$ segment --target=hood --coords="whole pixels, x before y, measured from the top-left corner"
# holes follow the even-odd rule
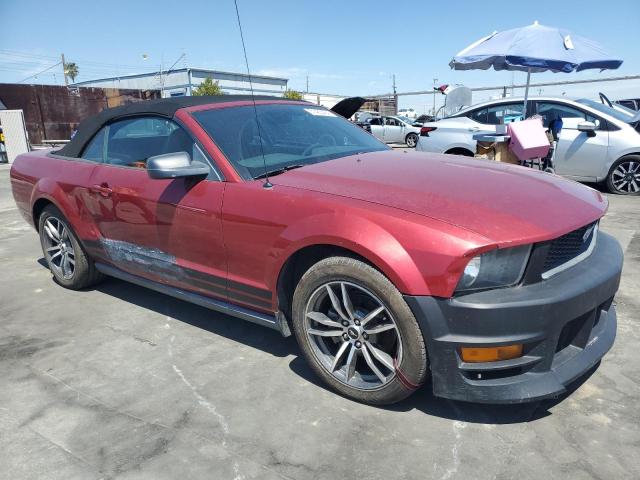
[[[530,243],[555,238],[602,217],[607,208],[607,200],[595,190],[557,176],[519,166],[450,155],[428,154],[416,152],[384,151],[351,156],[306,166],[272,178],[274,184],[331,194],[383,205],[440,220],[474,232],[499,245]]]
[[[331,108],[332,111],[348,119],[352,117],[362,106],[366,101],[366,99],[361,97],[350,97],[345,99],[344,99],[339,102]]]

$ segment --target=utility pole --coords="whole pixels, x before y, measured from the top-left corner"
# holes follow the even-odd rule
[[[435,91],[436,93],[436,87],[438,80],[439,79],[435,78],[433,80],[433,105],[432,114],[435,118],[436,112],[435,104],[436,100],[436,96]]]
[[[68,82],[67,75],[66,65],[64,53],[61,54],[61,59],[63,71],[64,76],[65,86],[68,86]]]
[[[396,87],[396,78],[395,74],[392,75],[393,83],[394,105],[394,114],[397,115],[398,107],[398,99]]]
[[[309,77],[307,74],[306,79],[306,93],[309,93]]]

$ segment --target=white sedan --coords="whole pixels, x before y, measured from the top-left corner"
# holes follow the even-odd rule
[[[575,101],[564,98],[541,97],[530,99],[529,114],[536,113],[542,117],[545,128],[553,120],[561,117],[563,125],[560,132],[553,164],[556,173],[578,181],[593,182],[606,182],[610,192],[628,195],[640,195],[640,113],[619,107],[615,109],[593,100],[583,99]],[[421,129],[416,151],[456,154],[472,156],[476,151],[476,135],[483,132],[496,133],[496,125],[502,125],[521,118],[523,109],[523,99],[508,98],[479,104],[468,108],[454,115],[435,122],[425,123]]]
[[[384,116],[369,119],[366,124],[362,125],[364,129],[371,133],[380,140],[386,143],[405,143],[408,147],[412,148],[416,146],[420,132],[420,127],[415,127],[398,117],[388,116]]]

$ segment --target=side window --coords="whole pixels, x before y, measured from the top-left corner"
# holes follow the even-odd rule
[[[382,125],[382,119],[378,117],[373,117],[375,118],[371,118],[369,122],[370,125]]]
[[[400,124],[397,120],[393,118],[385,117],[385,125],[390,126],[400,126]]]
[[[147,159],[156,155],[179,152],[185,152],[193,156],[194,142],[191,138],[181,127],[171,120],[157,117],[138,117],[117,121],[109,125],[106,153],[106,162],[112,164],[140,168],[145,168]]]
[[[85,148],[82,153],[81,158],[86,160],[98,162],[103,162],[104,147],[105,135],[105,127],[97,133]]]
[[[587,120],[598,124],[596,117],[592,116],[581,110],[568,105],[550,102],[538,102],[537,108],[537,112],[543,119],[543,123],[545,128],[549,127],[550,122],[559,118],[563,120],[563,128],[576,128],[578,122]]]
[[[486,124],[487,122],[487,108],[477,110],[473,111],[468,114],[467,113],[467,117],[479,123]]]
[[[512,103],[510,104],[503,104],[490,107],[487,110],[487,124],[494,125],[504,125],[522,119],[523,103]]]

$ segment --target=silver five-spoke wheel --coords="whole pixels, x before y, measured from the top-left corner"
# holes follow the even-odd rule
[[[307,302],[304,319],[304,327],[314,354],[324,368],[339,381],[351,387],[365,390],[376,389],[386,384],[394,378],[397,366],[402,362],[402,344],[399,331],[392,315],[379,298],[367,289],[350,282],[342,281],[331,281],[316,289]]]
[[[72,279],[75,269],[75,251],[69,233],[68,229],[62,221],[54,216],[49,216],[44,223],[44,249],[47,260],[52,269],[61,277],[65,279]]]
[[[617,191],[625,193],[636,193],[640,192],[640,162],[631,160],[619,163],[612,173],[611,181]]]

